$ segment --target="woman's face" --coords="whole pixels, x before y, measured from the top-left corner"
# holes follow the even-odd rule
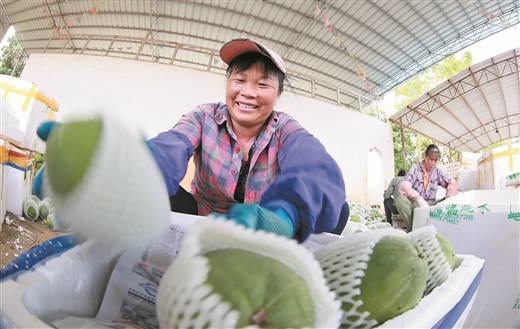
[[[427,171],[431,171],[436,165],[439,159],[439,154],[438,152],[434,152],[430,155],[424,155],[424,162],[425,170]]]
[[[280,96],[278,92],[279,82],[278,78],[273,74],[266,77],[260,66],[255,64],[248,69],[242,72],[232,72],[229,77],[226,88],[226,103],[233,122],[244,127],[255,127],[263,124],[272,112]]]

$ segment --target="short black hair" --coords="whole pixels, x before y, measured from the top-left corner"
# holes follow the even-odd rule
[[[426,149],[425,154],[427,156],[429,156],[433,154],[434,153],[438,153],[440,156],[440,152],[438,147],[434,144],[430,144]]]
[[[405,176],[407,172],[403,167],[402,169],[400,169],[397,175],[398,176]]]
[[[281,94],[284,88],[284,81],[292,89],[286,76],[273,62],[270,58],[258,52],[248,52],[241,54],[232,59],[226,71],[226,77],[228,80],[233,72],[242,72],[248,69],[254,65],[259,64],[264,73],[266,77],[271,74],[273,74],[277,77],[279,82],[278,93]]]

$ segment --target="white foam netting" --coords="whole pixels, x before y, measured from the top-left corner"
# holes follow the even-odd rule
[[[102,115],[103,125],[99,143],[81,180],[71,191],[65,194],[56,194],[48,183],[43,184],[45,196],[51,196],[57,215],[63,220],[70,222],[75,233],[89,238],[95,238],[102,243],[123,246],[143,246],[167,231],[170,224],[170,208],[167,190],[161,173],[150,151],[144,141],[135,137],[114,118]],[[44,182],[48,180],[48,171],[45,171]]]
[[[374,247],[381,238],[388,235],[406,237],[406,233],[400,230],[396,230],[392,228],[386,228],[384,229],[370,230],[353,234],[335,241],[327,245],[314,253],[315,257],[320,263],[329,286],[338,296],[343,303],[348,303],[353,305],[349,312],[344,312],[341,321],[341,327],[352,328],[371,328],[377,325],[376,320],[366,320],[370,316],[369,312],[360,312],[357,310],[363,303],[359,300],[355,301],[354,297],[360,294],[359,286],[371,254]]]
[[[433,225],[429,225],[412,231],[413,232],[408,233],[407,238],[418,243],[423,252],[423,256],[425,256],[428,263],[428,272],[425,290],[423,295],[427,295],[436,287],[443,283],[448,278],[451,273],[451,268],[448,261],[436,236],[437,231]]]
[[[231,305],[223,300],[219,294],[214,293],[209,285],[205,284],[209,271],[208,261],[203,255],[209,251],[228,248],[237,248],[249,251],[278,260],[290,268],[307,284],[314,303],[315,315],[314,328],[338,328],[342,312],[340,303],[333,292],[328,287],[320,265],[308,250],[293,240],[263,231],[255,231],[236,224],[232,221],[214,217],[210,215],[204,220],[197,223],[192,226],[182,242],[182,247],[176,259],[163,276],[159,288],[157,300],[157,312],[160,328],[235,328],[239,315],[238,311],[231,309]]]

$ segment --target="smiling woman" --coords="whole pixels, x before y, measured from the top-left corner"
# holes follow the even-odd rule
[[[276,111],[275,106],[288,82],[285,64],[281,56],[252,39],[233,39],[220,49],[221,60],[227,64],[225,102],[203,104],[183,116],[171,130],[161,133],[149,141],[154,150],[154,155],[164,177],[170,197],[171,211],[191,214],[206,215],[213,212],[251,228],[273,232],[303,242],[311,233],[330,232],[340,234],[347,221],[349,213],[342,173],[337,163],[327,152],[324,146],[297,121],[287,113]],[[195,171],[189,192],[179,186],[191,157],[195,166]]]

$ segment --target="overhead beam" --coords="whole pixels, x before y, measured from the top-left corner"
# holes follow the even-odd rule
[[[447,133],[447,134],[452,136],[455,140],[459,139],[458,137],[454,135],[451,131],[447,130],[446,128],[434,121],[429,118],[429,117],[422,114],[414,108],[409,108],[409,110],[415,112],[416,114],[430,123],[435,126]],[[433,139],[433,137],[426,135],[422,131],[421,135],[426,136]],[[474,152],[477,151],[472,149],[473,153]],[[410,127],[406,127],[409,129],[410,129]],[[431,97],[430,95],[427,96]]]
[[[470,67],[469,70],[470,74],[473,79],[475,84],[480,92],[481,96],[484,100],[486,104],[488,110],[490,114],[493,118],[493,120],[496,120],[492,109],[486,96],[486,95],[482,89],[482,87],[479,82],[476,78],[474,72],[473,72]],[[481,127],[483,124],[479,117],[476,115],[474,111],[473,112],[480,124]],[[487,136],[491,142],[492,142],[491,138],[488,134]],[[503,89],[501,86],[502,96],[503,96]],[[463,98],[466,104],[467,102],[465,98],[464,98]],[[505,101],[504,97],[501,97],[504,99],[504,103],[506,102]],[[502,136],[500,136],[500,139],[502,139]],[[455,89],[458,91],[457,87]]]
[[[477,119],[477,122],[478,120],[481,126],[483,124],[482,123],[478,116],[475,112],[472,107],[467,101],[464,96],[463,96],[455,85],[448,79],[448,82],[455,90],[459,96],[459,98],[461,98],[468,108],[473,114]],[[458,122],[467,130],[470,131],[470,128],[459,118],[448,108],[443,104],[440,103],[436,97],[432,99],[436,102]],[[482,146],[480,147],[484,148],[483,144],[477,139],[477,142]],[[430,97],[433,97],[428,93],[426,94]]]

